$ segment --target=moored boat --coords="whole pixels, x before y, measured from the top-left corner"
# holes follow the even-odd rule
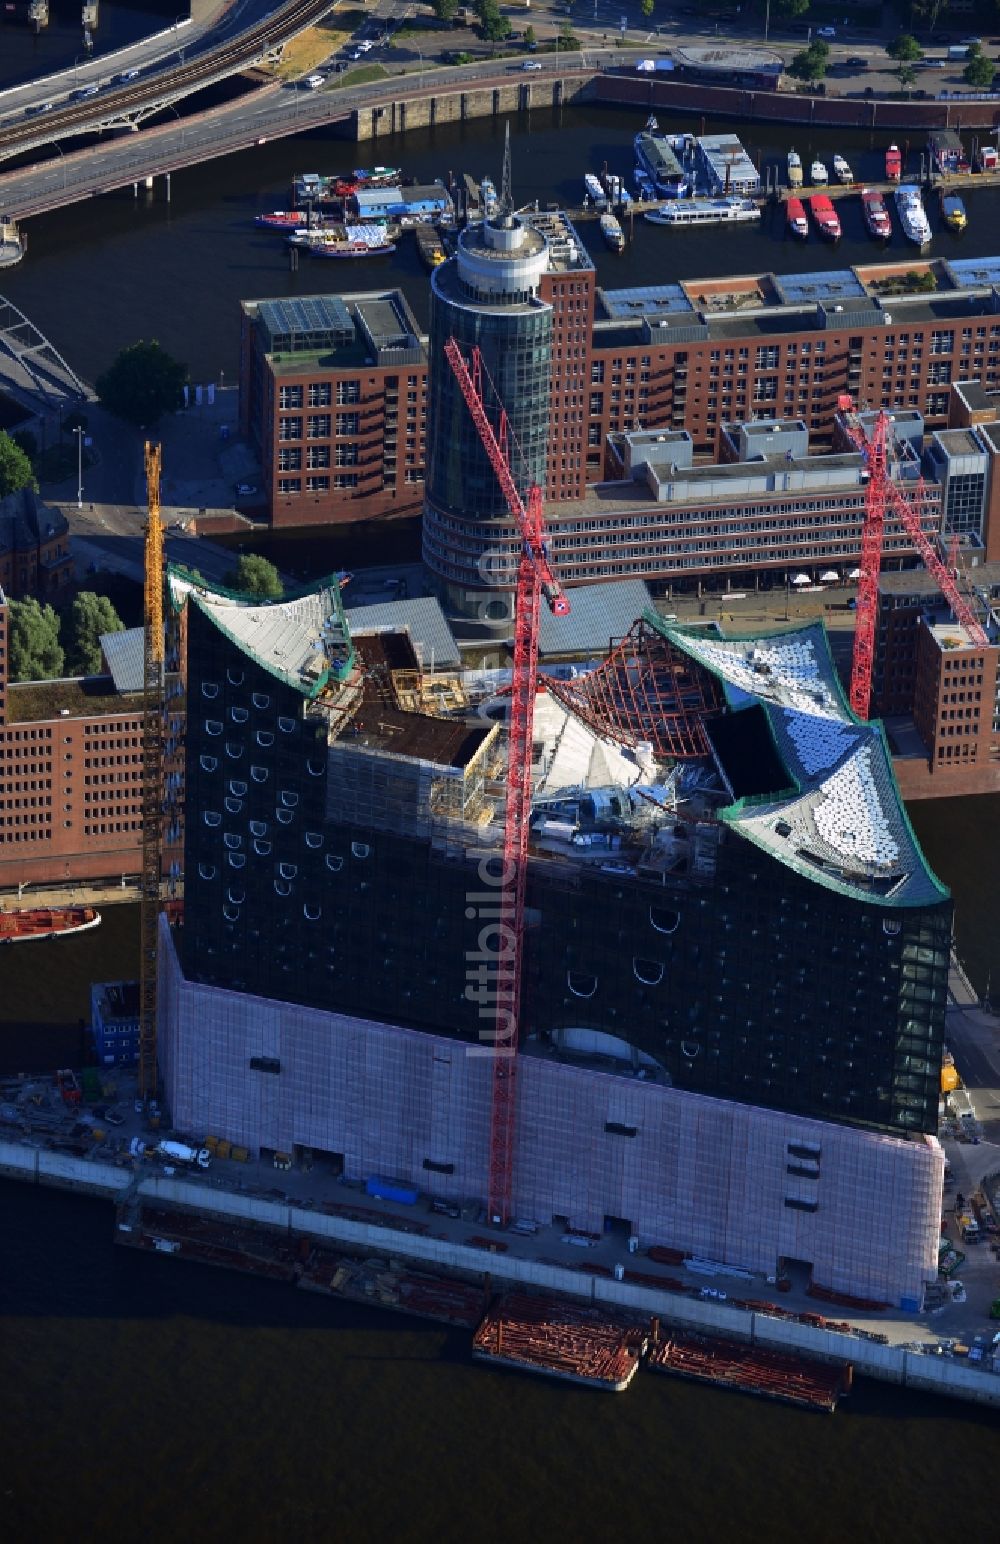
[[[891,218],[882,193],[876,190],[863,189],[861,197],[865,222],[870,234],[877,240],[887,240],[891,238],[892,230]]]
[[[835,179],[840,183],[846,185],[853,182],[853,171],[846,159],[836,152],[832,160],[832,166]]]
[[[616,252],[624,252],[625,242],[624,233],[621,224],[613,214],[605,213],[600,216],[600,230],[608,246]]]
[[[599,179],[593,173],[586,173],[584,179],[585,191],[588,199],[597,207],[601,208],[605,207],[607,200],[605,191]]]
[[[760,219],[760,207],[751,199],[731,197],[714,199],[700,198],[667,203],[655,210],[646,211],[645,219],[651,223],[674,226],[689,226],[722,223],[745,223]]]
[[[446,251],[435,227],[429,223],[420,223],[414,229],[414,233],[418,252],[423,263],[430,270],[438,266],[446,260]]]
[[[828,184],[829,176],[827,168],[822,161],[816,159],[811,163],[810,174],[810,179],[813,186],[825,187]]]
[[[885,152],[885,170],[887,180],[898,182],[902,175],[902,156],[897,144],[891,144]]]
[[[322,228],[324,221],[322,216],[314,215],[310,217],[305,210],[280,210],[258,214],[255,218],[255,226],[285,231],[296,231],[311,224],[312,228]]]
[[[401,169],[396,167],[382,166],[378,166],[368,169],[354,169],[353,176],[358,183],[368,187],[397,184],[402,176]]]
[[[941,213],[945,224],[953,231],[963,231],[968,224],[966,209],[960,196],[956,193],[945,191],[941,192],[940,203]]]
[[[904,232],[908,239],[922,249],[929,245],[931,238],[931,232],[919,189],[916,185],[903,184],[896,190],[895,197],[897,209]]]
[[[803,176],[801,158],[793,148],[787,154],[787,173],[789,187],[794,189],[803,186]]]
[[[300,230],[288,237],[289,244],[308,251],[311,255],[333,258],[361,258],[391,254],[395,249],[395,244],[389,240],[387,226],[379,224],[360,225],[335,225],[319,231]]]
[[[826,195],[814,195],[809,200],[810,212],[820,235],[829,240],[839,240],[841,235],[841,226],[840,221],[831,199]]]
[[[789,234],[803,240],[808,238],[809,231],[808,222],[802,200],[795,197],[789,197],[786,201],[786,223]]]
[[[96,927],[101,923],[101,914],[94,907],[80,906],[41,908],[0,912],[0,944],[14,943],[63,937]]]

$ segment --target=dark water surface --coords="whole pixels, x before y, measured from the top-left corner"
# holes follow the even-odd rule
[[[303,258],[297,274],[290,273],[287,248],[279,235],[252,226],[255,212],[289,206],[294,173],[347,171],[357,165],[394,164],[421,182],[464,172],[500,180],[504,122],[477,120],[356,146],[326,129],[264,146],[174,175],[169,205],[162,181],[136,199],[130,189],[28,221],[29,256],[4,276],[4,291],[49,336],[82,375],[92,380],[126,343],[153,335],[201,379],[235,378],[238,361],[238,303],[241,298],[355,291],[402,285],[422,325],[427,321],[428,280],[408,234],[391,257],[353,262]],[[754,271],[817,272],[878,259],[882,251],[866,236],[858,197],[839,202],[845,237],[835,249],[814,236],[806,244],[788,240],[779,212],[767,212],[760,228],[673,230],[636,221],[631,245],[621,257],[607,250],[594,221],[580,222],[579,232],[595,258],[600,285],[618,287]],[[585,171],[607,168],[631,176],[633,138],[643,114],[594,108],[535,113],[511,120],[515,199],[580,205]],[[859,178],[881,173],[888,136],[860,131],[803,131],[765,124],[732,125],[706,121],[706,131],[732,127],[762,166],[782,164],[793,139],[804,161],[839,150],[848,156]],[[1000,189],[981,188],[968,195],[969,229],[958,237],[941,227],[934,199],[928,201],[935,257],[1000,254]],[[897,227],[886,255],[901,262],[915,255]],[[669,127],[699,131],[703,124],[678,116]],[[914,133],[910,154],[913,172],[919,171],[919,137]]]
[[[133,1255],[112,1245],[112,1211],[106,1204],[0,1183],[0,1531],[13,1541],[296,1541],[644,1539],[892,1544],[955,1532],[968,1544],[996,1539],[994,1484],[1000,1420],[970,1408],[863,1383],[833,1420],[647,1375],[619,1399],[472,1366],[466,1335],[203,1267]],[[423,320],[428,286],[408,240],[388,263],[303,265],[291,276],[280,240],[251,226],[254,210],[285,205],[292,172],[394,160],[421,180],[453,170],[499,175],[503,126],[475,123],[360,150],[324,134],[259,149],[174,178],[173,203],[110,197],[30,223],[30,258],[4,277],[4,289],[90,378],[136,336],[155,336],[203,377],[236,371],[239,298],[403,284]],[[82,939],[0,950],[0,1069],[53,1068],[77,1051],[90,980],[135,974],[136,916],[134,908],[106,908],[103,927]],[[855,209],[837,255],[815,242],[790,249],[779,230],[676,232],[637,225],[635,247],[620,261],[599,247],[596,226],[582,227],[606,286],[756,269],[823,269],[872,257]],[[1000,861],[1000,798],[916,804],[910,813],[931,860],[957,894],[959,948],[979,985],[1000,980],[1000,953],[988,898]],[[517,196],[576,202],[586,169],[630,169],[635,118],[624,113],[570,112],[513,126]],[[1000,252],[1000,192],[972,196],[966,254]],[[796,145],[803,155],[841,149],[862,173],[875,170],[881,145],[845,134]],[[780,128],[738,130],[767,160],[788,149]],[[934,251],[954,250],[942,233]]]
[[[21,22],[0,22],[0,89],[66,69],[86,60],[81,21],[82,0],[50,0],[50,18],[48,26],[36,35],[31,25]],[[190,0],[149,0],[131,7],[116,0],[99,0],[99,25],[93,35],[93,58],[98,58],[171,26],[177,18],[190,16]]]

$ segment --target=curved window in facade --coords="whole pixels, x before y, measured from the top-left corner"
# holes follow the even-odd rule
[[[198,866],[199,877],[207,881],[214,879],[217,871],[215,865],[200,862]]]
[[[236,779],[230,779],[228,786],[230,794],[242,799],[247,794],[247,786],[246,782]]]
[[[307,759],[306,766],[308,773],[313,776],[322,776],[324,768],[322,762],[316,762],[311,759]]]
[[[272,847],[271,842],[267,840],[255,839],[253,844],[255,853],[261,856],[266,856],[270,855]]]
[[[366,859],[370,853],[370,845],[358,842],[352,842],[351,847],[352,855],[358,859]]]
[[[224,799],[224,806],[227,812],[236,814],[242,810],[243,804],[243,800],[227,795]]]
[[[659,984],[662,980],[665,968],[663,964],[650,960],[633,957],[632,965],[635,978],[643,984],[654,986]]]
[[[252,700],[254,707],[263,710],[268,708],[270,704],[270,699],[268,694],[254,691],[252,694]]]
[[[226,832],[223,839],[225,847],[230,850],[238,850],[242,845],[242,837],[235,833]]]
[[[266,781],[268,776],[268,769],[260,766],[251,765],[250,774],[252,780],[258,783],[262,783]]]
[[[275,811],[277,821],[284,825],[291,824],[293,817],[292,812],[288,810],[279,809]]]
[[[219,691],[219,687],[218,683],[203,681],[201,687],[201,691],[204,698],[211,700],[217,697]]]
[[[240,915],[240,910],[238,906],[228,904],[224,902],[223,909],[223,914],[225,919],[232,922],[237,921]]]
[[[585,975],[579,972],[567,971],[567,985],[570,992],[576,997],[588,999],[594,997],[598,984],[598,977],[591,975]]]
[[[245,707],[239,706],[232,706],[230,709],[230,716],[233,722],[240,724],[245,723],[249,716],[249,712]]]
[[[227,861],[230,866],[235,869],[241,869],[245,866],[246,858],[244,854],[236,852],[230,852],[227,857]]]
[[[274,882],[275,893],[282,897],[286,897],[291,894],[292,887],[290,882],[277,878]]]
[[[287,808],[292,808],[296,807],[299,801],[299,797],[298,793],[286,790],[280,790],[279,795],[282,804]]]
[[[221,721],[211,720],[205,720],[204,727],[206,734],[214,737],[222,734],[223,730],[223,725]]]
[[[692,1060],[699,1054],[701,1047],[697,1042],[685,1040],[681,1040],[680,1047],[682,1053],[687,1059]]]
[[[207,772],[214,772],[218,766],[218,758],[204,754],[203,753],[199,758],[200,767]]]
[[[230,886],[227,890],[227,898],[232,904],[237,906],[242,905],[245,899],[245,890],[240,887],[234,886]]]
[[[227,757],[237,760],[242,757],[244,750],[243,745],[239,742],[233,742],[227,741],[225,748]]]
[[[282,732],[287,733],[295,732],[296,724],[295,719],[284,716],[279,716],[277,720],[278,727]]]
[[[279,862],[279,873],[282,878],[287,879],[294,879],[297,875],[297,865],[286,862]]]
[[[306,846],[314,850],[319,849],[322,845],[323,839],[322,834],[313,832],[305,832],[305,838]]]
[[[897,936],[901,931],[902,925],[900,919],[882,918],[882,924],[883,932],[888,936]]]
[[[271,731],[258,730],[256,735],[257,743],[264,748],[270,747],[274,741],[274,735]]]
[[[652,905],[649,910],[649,919],[653,928],[660,933],[671,934],[676,931],[680,920],[679,912],[666,908]]]
[[[344,861],[343,856],[327,853],[325,860],[327,868],[332,872],[338,872],[342,869]]]
[[[231,667],[227,669],[227,679],[229,683],[235,686],[241,686],[244,681],[244,672],[241,670],[235,670]]]
[[[203,811],[203,820],[206,825],[214,828],[221,824],[222,817],[221,813],[209,810]]]
[[[249,830],[254,837],[262,837],[266,835],[267,827],[266,822],[255,820],[249,821]]]
[[[321,906],[317,903],[312,903],[306,902],[303,907],[303,914],[306,919],[311,921],[318,920],[321,916]]]

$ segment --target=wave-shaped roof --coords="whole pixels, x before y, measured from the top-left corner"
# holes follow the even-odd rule
[[[732,829],[796,871],[831,889],[890,906],[919,906],[939,901],[948,894],[931,870],[915,838],[900,797],[881,723],[860,721],[848,706],[830,653],[825,627],[819,622],[774,635],[723,637],[713,628],[668,624],[650,614],[647,618],[677,648],[717,676],[733,712],[756,704],[764,710],[776,749],[788,775],[788,789],[738,800],[719,813]]]

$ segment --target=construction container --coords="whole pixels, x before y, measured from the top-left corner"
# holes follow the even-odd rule
[[[371,1196],[409,1205],[415,1205],[418,1199],[419,1192],[415,1189],[396,1182],[389,1181],[372,1176],[366,1181],[366,1193]]]
[[[229,1141],[225,1139],[216,1139],[215,1153],[218,1159],[226,1159],[230,1158],[232,1151],[231,1145]]]
[[[212,1154],[217,1154],[219,1145],[219,1139],[212,1135],[205,1137],[204,1145]]]
[[[291,1169],[292,1165],[292,1160],[291,1155],[276,1150],[273,1155],[273,1165],[275,1169],[287,1171]]]
[[[233,1145],[231,1149],[230,1155],[233,1160],[245,1163],[249,1161],[250,1154],[247,1148],[243,1146],[237,1146]]]
[[[92,1133],[95,1144],[100,1144],[106,1139],[106,1133],[102,1128],[94,1127]]]

